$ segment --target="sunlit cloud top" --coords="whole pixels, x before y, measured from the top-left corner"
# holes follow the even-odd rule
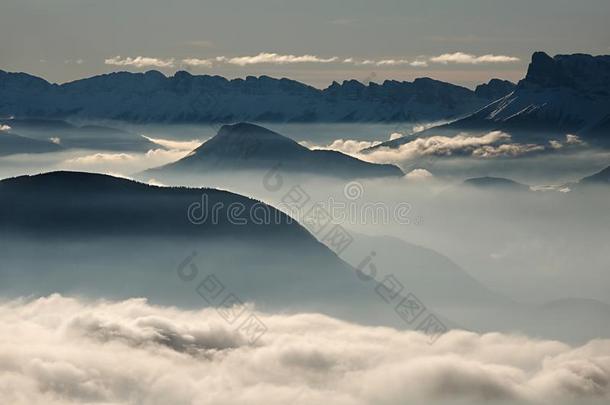
[[[430,57],[420,56],[414,59],[398,58],[366,59],[351,56],[347,57],[331,56],[326,57],[308,54],[300,55],[275,53],[271,52],[263,52],[250,56],[219,56],[208,58],[188,57],[181,60],[182,64],[193,67],[202,67],[209,68],[222,65],[233,65],[243,67],[250,65],[280,65],[303,64],[325,64],[338,63],[356,66],[397,67],[397,66],[428,67],[431,62],[445,65],[450,63],[461,64],[494,64],[519,62],[519,58],[512,56],[490,54],[478,56],[462,52],[449,53]],[[105,64],[119,66],[130,66],[138,68],[146,67],[171,68],[176,66],[176,58],[162,58],[141,56],[121,58],[119,55],[105,60]]]

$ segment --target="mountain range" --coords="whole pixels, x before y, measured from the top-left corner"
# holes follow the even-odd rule
[[[40,153],[57,152],[63,150],[63,147],[49,140],[38,140],[23,136],[14,132],[14,131],[11,127],[0,124],[1,129],[0,132],[0,156],[6,156],[14,154],[29,153]]]
[[[530,187],[524,184],[515,181],[510,179],[498,177],[485,176],[485,177],[470,178],[465,180],[463,184],[467,186],[474,187],[481,189],[486,189],[494,191],[530,191]]]
[[[223,125],[215,136],[201,145],[187,156],[177,161],[164,166],[144,172],[157,177],[163,174],[207,174],[245,170],[259,170],[268,171],[276,167],[285,172],[296,172],[304,174],[314,174],[345,179],[379,177],[399,177],[405,174],[397,166],[386,164],[377,164],[363,161],[337,151],[327,150],[311,150],[289,138],[260,126],[247,123],[239,123],[231,125]]]
[[[229,80],[221,76],[193,75],[181,70],[168,78],[156,70],[143,73],[116,72],[60,84],[50,83],[41,78],[24,73],[11,73],[0,70],[0,115],[22,118],[73,118],[89,120],[107,119],[143,123],[198,123],[251,121],[256,122],[346,122],[433,121],[457,118],[482,107],[511,91],[511,84],[495,80],[475,90],[428,78],[419,78],[412,82],[387,80],[381,84],[373,83],[363,84],[356,80],[347,80],[340,83],[334,82],[326,89],[318,89],[294,80],[273,78],[266,76],[241,78]]]
[[[78,125],[59,119],[19,118],[0,119],[0,127],[8,128],[8,133],[15,133],[39,143],[54,143],[56,147],[43,151],[53,151],[59,149],[82,149],[131,152],[145,152],[151,149],[157,149],[162,147],[137,134],[123,130],[99,125]],[[36,149],[24,147],[21,152],[12,153],[34,153]],[[7,154],[12,150],[1,150]]]
[[[602,170],[596,173],[581,179],[580,182],[581,185],[610,185],[610,165]]]
[[[580,54],[550,56],[543,52],[537,52],[533,55],[526,75],[510,93],[465,117],[444,125],[438,126],[418,134],[418,136],[441,135],[451,136],[461,132],[479,132],[500,131],[510,134],[515,141],[524,142],[545,142],[551,139],[562,139],[568,134],[577,135],[592,143],[607,145],[610,141],[610,56],[605,55],[599,56]],[[376,146],[394,148],[409,141],[407,138],[399,138]]]
[[[547,191],[552,191],[567,192],[573,190],[580,190],[584,187],[591,186],[605,186],[610,185],[610,165],[598,172],[580,179],[557,186],[537,186],[531,187],[507,178],[486,176],[484,177],[471,178],[464,180],[462,184],[466,186],[497,192],[501,191],[512,192]]]

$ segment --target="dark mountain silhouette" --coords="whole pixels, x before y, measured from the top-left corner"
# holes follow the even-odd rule
[[[579,184],[586,185],[590,185],[601,184],[610,185],[610,165],[604,169],[592,175],[586,177],[580,180]]]
[[[491,100],[496,100],[501,98],[509,94],[514,91],[517,86],[516,84],[507,80],[496,79],[494,78],[487,83],[481,84],[475,88],[475,92],[479,97]]]
[[[499,190],[516,191],[530,191],[529,186],[515,181],[510,179],[505,178],[493,177],[486,176],[486,177],[471,178],[464,181],[464,185],[478,188],[483,189],[487,189],[499,191]]]
[[[0,156],[5,156],[15,154],[39,153],[56,152],[62,150],[62,147],[49,141],[38,140],[19,135],[15,133],[11,130],[6,130],[0,131]]]
[[[74,172],[54,172],[45,174],[12,178],[0,182],[0,242],[4,248],[0,251],[0,291],[4,294],[46,294],[57,292],[121,298],[144,296],[155,302],[198,307],[211,305],[201,297],[201,280],[212,273],[228,289],[244,301],[254,301],[262,309],[316,311],[364,323],[405,327],[398,316],[378,300],[371,288],[356,277],[354,270],[297,223],[284,214],[258,201],[229,192],[210,189],[162,188],[104,175]],[[207,214],[205,221],[192,222],[189,218],[201,218]],[[191,280],[189,274],[199,275]]]
[[[591,338],[591,324],[582,318],[565,317],[566,310],[582,311],[582,305],[562,304],[560,308],[546,307],[542,311],[538,307],[514,303],[487,290],[448,259],[434,252],[393,238],[356,235],[345,256],[362,263],[371,248],[380,253],[358,269],[369,276],[373,264],[379,271],[377,280],[364,280],[346,263],[297,223],[275,209],[255,200],[225,191],[176,187],[162,188],[104,175],[73,172],[56,172],[33,176],[23,176],[0,181],[0,292],[6,297],[25,295],[47,295],[54,292],[108,298],[146,297],[153,302],[190,307],[223,306],[238,302],[253,302],[262,310],[289,312],[314,311],[365,324],[391,326],[403,329],[417,327],[418,323],[408,324],[395,311],[396,303],[411,292],[448,327],[457,326],[483,331],[518,330],[571,340]],[[390,273],[405,287],[392,304],[378,281],[386,281]],[[602,307],[595,315],[595,333],[608,333],[603,321],[608,318],[608,311]],[[264,209],[274,221],[256,221],[251,213],[256,205],[259,217]],[[223,292],[216,302],[205,292],[211,279],[216,292]],[[190,222],[188,212],[197,219],[209,214],[204,221]],[[549,322],[550,318],[563,320],[560,324]],[[235,217],[235,206],[244,207]],[[231,294],[233,298],[228,303],[221,301]],[[405,267],[395,267],[402,261]]]
[[[442,135],[450,136],[465,131],[479,133],[497,130],[509,133],[516,142],[546,142],[550,139],[561,139],[567,134],[578,135],[590,142],[606,145],[610,142],[610,56],[596,56],[581,54],[549,56],[543,52],[534,53],[525,78],[519,82],[514,91],[467,116],[451,123],[435,127],[418,134],[419,136]],[[396,147],[408,141],[405,137],[385,142],[377,147]]]
[[[42,141],[47,141],[51,138],[55,138],[63,148],[69,148],[116,151],[138,151],[143,152],[153,149],[163,148],[139,135],[114,128],[96,125],[75,125],[62,120],[54,119],[0,119],[0,125],[7,125],[17,132],[25,136]]]
[[[152,175],[168,173],[208,174],[214,172],[244,170],[268,170],[279,165],[282,171],[315,174],[343,178],[352,178],[402,176],[402,171],[396,166],[385,164],[376,164],[363,161],[336,151],[322,150],[311,150],[284,136],[260,126],[245,123],[230,125],[224,125],[213,138],[206,142],[184,158],[176,162],[145,172]]]
[[[246,226],[232,225],[225,210],[220,212],[217,219],[208,222],[196,227],[187,219],[187,210],[192,203],[201,202],[204,195],[208,208],[216,205],[225,207],[233,203],[241,204],[247,212],[257,201],[229,192],[212,189],[200,189],[155,187],[125,179],[90,173],[60,171],[34,176],[23,176],[0,181],[0,224],[4,231],[43,233],[54,235],[85,235],[89,234],[128,235],[142,235],[151,234],[159,237],[176,235],[207,236],[221,237],[227,234],[235,237],[256,234],[257,238],[263,238],[267,235],[308,239],[308,233],[297,225],[289,226],[286,216],[266,206],[269,211],[278,216],[278,226],[265,225],[255,226],[251,223]]]
[[[595,134],[598,126],[608,119],[610,108],[610,56],[594,56],[581,54],[567,55],[558,55],[552,58],[543,52],[533,53],[526,77],[520,81],[514,92],[488,106],[474,114],[451,125],[456,128],[474,128],[481,127],[508,131],[531,130],[556,131],[562,134],[571,133],[584,135]]]
[[[385,81],[381,84],[372,83],[364,84],[354,80],[331,84],[328,88],[321,90],[296,81],[265,76],[229,80],[219,76],[195,76],[181,70],[169,78],[157,71],[142,73],[117,72],[88,78],[59,85],[49,83],[40,78],[23,73],[9,73],[0,70],[0,115],[13,116],[20,118],[52,118],[107,119],[135,122],[188,122],[192,123],[215,122],[231,123],[241,121],[272,122],[367,122],[422,121],[446,119],[458,117],[484,106],[494,99],[487,98],[493,92],[477,94],[467,88],[427,78],[421,78],[411,82]]]

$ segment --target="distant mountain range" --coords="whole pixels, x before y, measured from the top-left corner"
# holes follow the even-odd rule
[[[59,149],[82,149],[137,152],[145,152],[151,149],[157,149],[162,147],[137,134],[114,128],[97,125],[77,125],[58,119],[37,119],[29,118],[25,119],[13,118],[0,119],[0,127],[9,128],[8,133],[15,133],[42,143],[54,143],[54,147],[44,151],[53,151]],[[29,148],[24,146],[21,151],[11,153],[35,153],[36,148]],[[0,153],[12,151],[0,149]]]
[[[526,76],[510,93],[468,116],[445,125],[438,126],[418,134],[418,136],[439,135],[450,136],[464,131],[473,132],[501,131],[511,134],[515,141],[532,142],[544,142],[550,139],[562,139],[567,134],[575,134],[593,143],[610,144],[610,56],[593,56],[584,54],[560,55],[552,57],[542,52],[535,52],[533,56]],[[409,141],[409,138],[399,138],[376,146],[394,148]],[[500,87],[498,82],[493,86],[478,88],[479,93],[490,91],[494,87]]]
[[[451,126],[465,129],[483,127],[508,131],[537,130],[562,134],[573,133],[590,137],[607,134],[610,126],[610,56],[594,56],[581,54],[569,55],[558,55],[552,58],[543,52],[538,52],[533,55],[526,77],[520,81],[514,92],[470,116],[456,122]]]
[[[466,179],[462,184],[480,189],[487,189],[493,191],[510,191],[515,192],[538,191],[557,191],[564,192],[574,190],[579,190],[587,186],[605,186],[610,185],[610,165],[605,169],[576,181],[570,182],[557,186],[540,186],[532,187],[507,178],[495,177],[481,177]]]
[[[505,96],[511,93],[516,88],[516,84],[506,80],[492,79],[487,83],[476,86],[475,92],[478,96],[485,99],[496,100]]]
[[[530,187],[526,185],[507,178],[495,177],[485,176],[487,177],[480,177],[467,179],[462,183],[465,185],[482,189],[487,189],[495,191],[530,191]]]
[[[0,156],[6,156],[14,154],[31,153],[44,153],[62,151],[62,147],[50,141],[38,140],[23,136],[16,133],[9,127],[5,127],[0,133]]]
[[[419,78],[412,82],[387,80],[380,84],[372,83],[364,84],[352,79],[341,83],[333,82],[328,88],[321,90],[293,80],[272,78],[265,76],[229,80],[219,76],[195,75],[180,71],[168,78],[156,70],[143,73],[116,72],[58,85],[25,73],[11,73],[0,70],[0,115],[22,118],[49,118],[108,119],[142,123],[209,123],[213,122],[230,123],[241,121],[262,122],[364,122],[435,121],[460,117],[484,106],[512,90],[512,84],[500,81],[493,81],[473,91],[463,87],[427,78]]]
[[[245,123],[222,126],[216,135],[182,159],[159,168],[148,170],[145,174],[157,176],[161,174],[209,174],[223,172],[233,172],[241,170],[269,170],[278,166],[282,171],[314,174],[347,179],[354,178],[387,177],[399,177],[405,174],[397,166],[366,162],[337,151],[327,150],[310,150],[289,138],[257,125]]]
[[[592,175],[586,177],[580,180],[580,185],[610,185],[610,165],[604,169]]]

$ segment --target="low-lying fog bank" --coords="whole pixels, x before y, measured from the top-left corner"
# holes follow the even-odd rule
[[[18,405],[36,403],[55,404],[104,403],[191,404],[304,404],[321,403],[346,405],[424,403],[428,404],[469,403],[603,404],[610,399],[610,340],[596,340],[574,347],[559,342],[499,333],[479,334],[456,330],[443,335],[433,342],[423,333],[360,326],[313,313],[290,315],[261,313],[250,307],[241,318],[229,323],[223,313],[213,309],[191,311],[149,305],[144,298],[121,301],[89,301],[54,295],[36,300],[21,299],[0,304],[0,318],[4,332],[0,337],[0,402]],[[245,321],[256,316],[258,328],[244,327]]]

